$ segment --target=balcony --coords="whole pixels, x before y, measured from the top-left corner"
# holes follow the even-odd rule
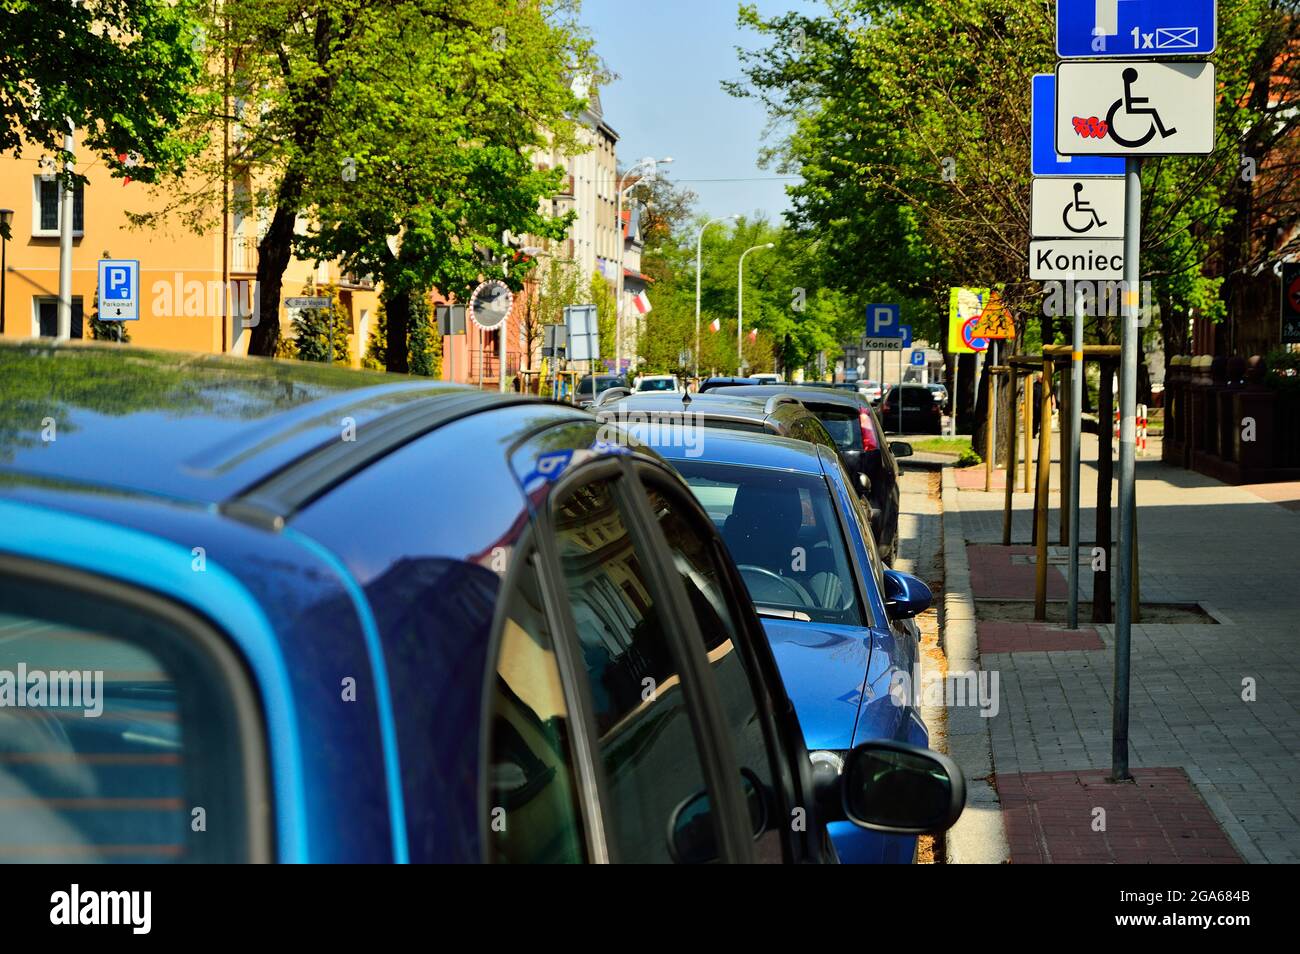
[[[257,241],[255,237],[250,236],[236,235],[231,240],[231,248],[229,268],[232,273],[255,274],[257,269],[258,260]]]

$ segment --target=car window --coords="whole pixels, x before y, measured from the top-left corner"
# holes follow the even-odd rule
[[[645,392],[660,391],[673,391],[676,387],[675,381],[668,379],[645,379],[638,383],[637,390]]]
[[[738,630],[734,601],[745,594],[735,594],[726,583],[718,554],[707,531],[685,507],[675,505],[665,493],[651,484],[647,489],[649,503],[673,557],[673,563],[689,599],[691,611],[699,626],[724,711],[741,771],[757,780],[764,797],[763,813],[756,821],[757,830],[756,855],[760,862],[782,861],[781,833],[775,819],[787,817],[783,808],[776,805],[776,784],[771,759],[772,741],[766,738],[750,678],[736,644]]]
[[[7,862],[140,863],[175,862],[240,862],[269,857],[269,835],[254,833],[249,801],[266,799],[260,780],[245,776],[246,755],[261,761],[260,744],[251,734],[251,697],[245,695],[242,723],[233,693],[238,679],[241,693],[247,693],[233,656],[208,629],[191,631],[177,620],[139,608],[131,602],[20,576],[0,576],[0,805],[0,858]]]
[[[499,863],[574,863],[585,861],[585,845],[568,732],[569,714],[540,587],[535,555],[527,556],[506,601],[491,700],[487,834],[489,859]]]
[[[816,412],[819,419],[839,450],[843,451],[862,450],[861,428],[857,411],[851,408],[829,408],[823,407]]]
[[[672,862],[668,833],[677,809],[707,790],[679,667],[665,635],[665,621],[646,581],[639,554],[627,531],[623,511],[611,480],[598,480],[578,490],[561,503],[554,524],[562,573],[589,682],[599,753],[607,779],[610,807],[608,841],[624,862]]]
[[[847,549],[824,477],[762,468],[683,459],[673,462],[715,524],[759,612],[823,622],[862,625],[862,613]]]

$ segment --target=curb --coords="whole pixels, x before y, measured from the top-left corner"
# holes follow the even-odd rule
[[[1010,862],[1010,850],[998,797],[992,782],[993,764],[988,721],[975,706],[960,706],[947,708],[947,734],[948,754],[964,770],[967,786],[967,806],[960,819],[944,836],[948,864],[1001,864]],[[980,670],[974,601],[954,471],[945,467],[942,476],[944,591],[943,624],[939,638],[947,658],[949,672],[967,672]]]

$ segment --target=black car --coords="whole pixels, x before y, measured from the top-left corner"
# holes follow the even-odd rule
[[[603,401],[592,408],[603,422],[628,423],[654,422],[672,424],[695,424],[708,428],[717,427],[745,431],[764,432],[821,445],[838,452],[838,446],[818,417],[791,395],[786,393],[778,386],[766,386],[774,389],[772,394],[761,397],[716,391],[703,394],[635,393]],[[764,390],[765,386],[756,385],[757,389]]]
[[[725,388],[716,393],[748,395],[760,399],[779,394],[795,397],[820,420],[833,439],[851,474],[864,474],[869,482],[867,488],[858,487],[871,505],[871,523],[880,553],[887,563],[893,565],[898,555],[899,469],[896,458],[910,456],[913,448],[905,442],[888,443],[883,439],[884,429],[865,394],[855,389],[801,385],[766,385]]]
[[[904,433],[942,434],[943,407],[934,397],[930,389],[922,384],[890,385],[879,404],[879,417],[888,432]],[[902,406],[900,427],[900,396]]]
[[[629,381],[625,376],[614,374],[597,374],[584,376],[579,380],[574,398],[574,403],[581,407],[589,407],[593,405],[602,393],[608,389],[617,387],[630,388]]]
[[[739,385],[760,385],[764,383],[758,379],[754,378],[731,376],[729,377],[711,377],[699,383],[697,391],[701,393],[724,387]]]

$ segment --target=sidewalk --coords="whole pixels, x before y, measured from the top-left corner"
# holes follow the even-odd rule
[[[1084,623],[1076,635],[1058,625],[978,619],[981,597],[1032,598],[1033,551],[1001,548],[1003,492],[984,493],[981,467],[977,489],[957,489],[974,482],[945,471],[943,525],[947,577],[945,641],[974,645],[970,662],[998,675],[1001,711],[982,721],[992,772],[980,752],[978,735],[955,755],[974,779],[990,778],[1003,822],[978,860],[1045,861],[1300,861],[1300,664],[1296,638],[1300,609],[1300,510],[1300,485],[1236,488],[1158,462],[1158,451],[1137,461],[1142,603],[1198,604],[1213,618],[1204,623],[1139,623],[1132,626],[1130,760],[1137,784],[1118,786],[1103,781],[1110,770],[1114,627]],[[1088,560],[1093,547],[1097,441],[1084,434],[1080,551]],[[1013,543],[1029,543],[1032,494],[1014,493]],[[1066,566],[1054,560],[1049,599],[1063,599]],[[1060,494],[1050,497],[1049,544],[1058,544]],[[1081,565],[1081,601],[1091,600],[1091,571]],[[968,710],[949,708],[949,725],[970,721]],[[965,592],[955,592],[967,562]],[[1052,491],[1059,490],[1059,473],[1053,468]]]

